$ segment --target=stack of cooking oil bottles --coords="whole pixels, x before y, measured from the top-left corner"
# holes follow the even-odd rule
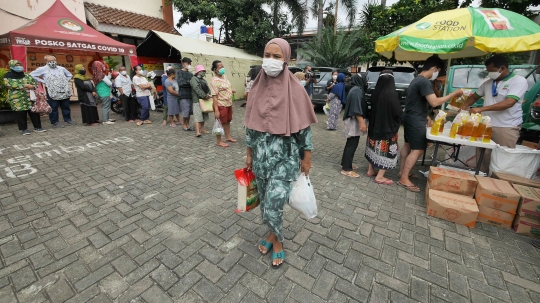
[[[467,140],[471,142],[477,142],[490,143],[492,133],[491,118],[488,116],[483,116],[479,113],[471,114],[467,111],[461,111],[454,119],[450,130],[449,137],[454,139],[457,138]],[[438,136],[443,133],[445,123],[447,114],[443,111],[439,111],[433,123],[430,131],[431,135]]]

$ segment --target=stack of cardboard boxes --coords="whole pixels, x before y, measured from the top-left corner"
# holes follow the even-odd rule
[[[427,214],[439,218],[474,228],[477,221],[504,228],[513,229],[517,233],[540,237],[540,182],[502,173],[494,174],[494,178],[474,176],[469,173],[431,166],[426,190]]]
[[[430,169],[426,191],[427,210],[427,214],[436,217],[473,228],[475,227],[479,211],[476,201],[473,199],[477,185],[477,180],[469,173],[436,167],[431,167]]]
[[[512,228],[512,223],[521,198],[518,192],[507,181],[478,176],[476,176],[478,183],[475,195],[476,202],[478,203],[479,211],[478,221],[481,222],[509,229]]]

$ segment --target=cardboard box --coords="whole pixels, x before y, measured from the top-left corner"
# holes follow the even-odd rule
[[[527,141],[523,140],[521,145],[524,146],[534,149],[537,149],[538,151],[539,144],[537,143]]]
[[[516,215],[513,225],[513,228],[516,233],[521,234],[527,235],[531,237],[533,237],[540,238],[540,222],[528,219],[528,218],[521,217],[520,215]]]
[[[429,189],[427,206],[426,211],[428,215],[436,217],[459,224],[474,228],[477,220],[479,210],[475,200],[465,196],[444,192],[432,189]]]
[[[518,213],[521,217],[540,222],[540,190],[535,188],[528,187],[519,185],[514,185],[516,190],[522,197],[521,202],[518,209]]]
[[[482,205],[478,205],[479,211],[478,217],[477,221],[480,222],[504,228],[511,229],[512,225],[515,215],[505,212],[490,208]]]
[[[430,167],[430,170],[428,180],[430,189],[466,196],[472,198],[475,192],[477,184],[477,181],[474,176],[467,172],[463,172],[437,167]]]
[[[484,206],[513,214],[515,214],[519,204],[521,197],[517,191],[512,186],[508,181],[477,176],[478,184],[475,197],[478,204]]]
[[[500,172],[493,172],[492,174],[492,178],[504,180],[510,182],[511,184],[515,184],[520,185],[531,187],[540,188],[540,182],[535,180],[529,179],[514,175],[506,173]]]

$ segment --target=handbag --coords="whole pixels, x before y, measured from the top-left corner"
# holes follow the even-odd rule
[[[38,87],[35,91],[36,99],[33,106],[32,105],[31,111],[35,113],[46,113],[48,114],[52,112],[52,107],[48,104],[45,92],[41,83],[38,83]]]
[[[213,100],[211,99],[206,100],[202,99],[199,99],[199,102],[201,110],[204,113],[208,113],[213,112]]]

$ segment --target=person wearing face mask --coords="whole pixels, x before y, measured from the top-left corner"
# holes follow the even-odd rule
[[[133,84],[127,73],[126,68],[122,65],[119,69],[119,74],[115,80],[115,84],[121,96],[119,97],[123,107],[123,112],[126,122],[133,122],[137,119],[138,103],[136,99],[132,97],[132,93],[135,89]]]
[[[433,85],[430,81],[437,79],[439,72],[443,69],[444,63],[438,56],[434,55],[426,60],[419,75],[410,83],[408,94],[406,98],[405,111],[403,118],[404,132],[404,139],[405,143],[400,152],[400,170],[398,174],[400,178],[398,185],[412,192],[418,192],[421,190],[410,181],[410,174],[413,167],[427,146],[426,131],[426,127],[430,125],[431,121],[428,116],[428,106],[436,107],[441,105],[453,98],[463,95],[463,91],[460,89],[449,95],[441,97],[437,97],[433,89]]]
[[[313,92],[313,85],[317,83],[315,77],[315,75],[313,74],[311,66],[307,65],[309,66],[306,66],[304,71],[306,79],[306,82],[305,89],[310,98],[312,98]]]
[[[468,97],[461,109],[467,109],[479,99],[484,97],[484,103],[482,107],[472,108],[469,109],[470,113],[479,113],[491,117],[492,129],[492,140],[499,145],[511,148],[515,148],[519,138],[523,114],[522,107],[524,96],[528,89],[528,81],[523,77],[510,72],[507,59],[501,55],[495,55],[487,60],[485,64],[488,74],[489,80],[482,83],[475,93]],[[485,153],[481,166],[481,172],[488,173],[491,156],[491,150],[487,149]],[[477,150],[477,160],[481,151]]]
[[[195,76],[190,80],[190,84],[192,88],[193,113],[194,118],[196,125],[196,137],[200,137],[202,133],[206,134],[210,133],[204,129],[204,123],[208,121],[209,114],[202,112],[199,100],[201,99],[206,100],[212,98],[210,89],[208,84],[205,79],[206,71],[203,65],[196,65]]]
[[[214,112],[215,118],[219,120],[223,127],[225,134],[225,140],[228,142],[235,143],[238,141],[231,137],[230,123],[233,117],[232,100],[233,95],[237,91],[231,87],[233,86],[225,76],[226,70],[222,62],[216,59],[212,64],[212,71],[214,75],[210,83],[211,95],[212,93]],[[217,135],[217,146],[223,147],[225,148],[230,146],[227,143],[223,142],[221,135]]]
[[[134,69],[135,75],[133,78],[133,83],[135,87],[137,100],[141,106],[140,121],[137,122],[138,127],[143,124],[149,124],[153,123],[149,120],[150,112],[149,113],[150,106],[150,102],[149,97],[151,94],[151,86],[147,79],[144,76],[144,72],[141,66],[135,66]]]
[[[293,75],[295,75],[298,80],[299,80],[303,87],[304,86],[305,86],[307,82],[305,76],[306,75],[302,72],[297,72]]]
[[[18,60],[10,60],[8,65],[10,69],[3,77],[3,83],[7,90],[6,98],[12,109],[16,115],[18,127],[22,134],[23,135],[30,135],[30,132],[27,128],[27,116],[29,116],[34,127],[34,132],[45,132],[46,130],[42,128],[39,113],[35,113],[31,111],[33,104],[30,98],[29,90],[35,90],[37,87],[37,82],[29,75],[24,73],[24,68]]]
[[[241,107],[245,107],[247,103],[249,93],[254,81],[262,69],[262,65],[258,65],[252,68],[251,68],[246,78],[245,91],[244,97],[246,101],[246,103],[242,104]]]
[[[40,82],[46,85],[47,100],[53,111],[49,115],[50,123],[56,128],[62,128],[65,126],[59,122],[59,117],[58,108],[61,108],[63,120],[68,125],[76,125],[76,123],[71,120],[70,99],[72,92],[71,87],[69,82],[72,78],[72,74],[68,70],[61,66],[58,66],[55,56],[49,55],[44,57],[46,65],[38,68],[29,74],[38,82]]]
[[[114,119],[110,119],[109,117],[111,102],[110,98],[111,92],[112,83],[108,75],[109,71],[106,64],[100,61],[95,60],[92,65],[92,69],[93,81],[96,86],[96,91],[102,104],[103,124],[106,125],[110,125],[114,124]]]
[[[271,260],[272,267],[277,268],[281,266],[285,260],[285,253],[283,249],[283,218],[284,206],[288,200],[292,190],[293,182],[297,179],[299,168],[305,175],[309,175],[313,145],[310,125],[318,122],[312,107],[311,101],[304,88],[293,74],[288,71],[287,63],[290,59],[291,49],[288,42],[280,38],[275,38],[268,42],[264,51],[263,66],[264,72],[257,77],[250,92],[250,99],[246,107],[246,113],[245,117],[247,154],[246,161],[246,167],[255,173],[260,202],[262,221],[270,231],[267,237],[259,242],[258,248],[263,255],[268,254],[272,249]],[[304,150],[303,161],[300,157],[300,150]]]
[[[178,83],[179,89],[179,95],[180,105],[183,117],[183,129],[186,131],[190,131],[194,130],[190,127],[190,117],[193,113],[192,90],[190,83],[193,76],[191,72],[192,68],[191,64],[192,60],[190,58],[184,57],[182,60],[182,64],[183,68],[177,72],[176,79]]]
[[[178,127],[174,120],[175,115],[178,122],[180,118],[180,103],[178,98],[179,94],[179,89],[178,84],[176,81],[176,71],[172,68],[167,70],[167,74],[168,78],[163,82],[164,89],[167,93],[167,102],[168,106],[167,111],[170,121],[170,127]]]
[[[328,81],[326,87],[326,91],[329,92],[333,89],[334,86],[338,83],[337,80],[339,72],[335,70],[332,73],[332,78],[329,80]]]
[[[342,72],[337,75],[337,84],[333,85],[331,90],[328,96],[330,107],[327,126],[326,130],[335,130],[338,128],[338,124],[339,116],[343,106],[347,101],[346,95],[345,80],[345,76]]]
[[[93,83],[91,78],[86,74],[86,70],[82,64],[77,64],[75,68],[74,82],[77,90],[78,99],[80,103],[82,119],[83,123],[87,126],[95,126],[99,125],[99,118],[97,108],[97,102],[96,97],[98,96],[96,92],[96,88]]]

